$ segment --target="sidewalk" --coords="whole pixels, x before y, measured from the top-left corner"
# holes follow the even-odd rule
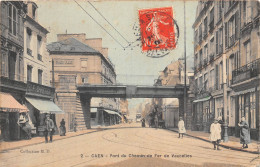
[[[233,136],[229,136],[229,141],[227,142],[221,142],[220,145],[222,147],[234,150],[240,151],[247,152],[255,154],[259,154],[260,153],[258,149],[260,149],[260,141],[258,144],[257,141],[251,140],[251,143],[247,146],[250,148],[244,149],[242,148],[242,144],[240,144],[240,138],[235,137]],[[186,130],[187,131],[186,134],[188,136],[199,139],[204,141],[212,143],[211,142],[209,139],[209,135],[211,134],[204,132],[200,131],[196,131]],[[169,128],[167,129],[175,132],[178,132],[178,129],[176,128]]]
[[[42,137],[33,137],[33,138],[29,140],[25,140],[11,141],[1,141],[0,144],[0,153],[3,152],[14,149],[16,149],[27,146],[34,145],[38,144],[45,143],[45,139],[43,135]],[[111,126],[105,127],[104,127],[89,129],[84,130],[75,132],[68,132],[67,131],[66,136],[54,135],[53,137],[53,141],[61,140],[64,139],[78,136],[86,134],[108,129],[122,126],[122,124],[119,124]]]

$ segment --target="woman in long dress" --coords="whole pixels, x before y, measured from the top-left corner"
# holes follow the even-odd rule
[[[210,140],[213,142],[214,146],[214,150],[221,150],[219,149],[219,145],[221,138],[221,126],[218,121],[218,119],[215,119],[213,123],[211,124],[210,129]]]
[[[243,144],[242,148],[248,148],[248,144],[250,143],[250,131],[249,126],[246,120],[245,121],[245,117],[242,117],[241,120],[240,124],[239,122],[238,125],[240,128],[240,143]]]
[[[183,119],[181,116],[180,119],[178,123],[178,127],[179,137],[178,137],[179,139],[182,134],[182,139],[185,132],[186,134],[186,131]]]

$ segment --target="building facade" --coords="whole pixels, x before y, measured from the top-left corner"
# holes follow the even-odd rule
[[[195,92],[195,99],[193,102],[193,112],[194,130],[203,130],[208,132],[210,125],[215,118],[224,120],[228,125],[228,135],[239,135],[239,128],[237,124],[241,121],[241,117],[245,116],[250,125],[251,130],[251,134],[254,139],[258,138],[259,120],[258,116],[259,98],[259,8],[259,2],[255,1],[201,1],[198,3],[195,23],[193,24],[194,32],[194,54]]]
[[[48,45],[48,49],[53,62],[53,69],[52,73],[53,77],[53,83],[56,89],[58,105],[68,114],[68,123],[69,121],[68,129],[74,129],[78,130],[85,129],[88,123],[86,121],[89,116],[82,112],[82,107],[80,103],[80,98],[77,89],[77,85],[88,84],[100,84],[104,85],[111,84],[115,84],[116,80],[116,74],[113,65],[108,57],[108,49],[102,47],[102,39],[86,39],[86,34],[57,34],[57,42],[54,42]],[[110,98],[91,98],[91,119],[92,125],[109,125],[114,123],[117,118],[119,105],[118,99]]]
[[[0,21],[1,27],[0,31],[1,43],[1,63],[0,98],[0,109],[1,137],[5,140],[15,140],[20,139],[20,127],[16,124],[19,118],[19,114],[23,112],[27,112],[29,110],[23,106],[24,102],[24,98],[26,91],[26,85],[24,82],[24,56],[23,52],[24,48],[24,38],[23,29],[24,25],[23,18],[26,12],[26,4],[21,1],[1,1],[1,23]]]

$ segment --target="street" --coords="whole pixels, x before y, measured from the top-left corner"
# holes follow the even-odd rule
[[[230,150],[223,148],[219,151],[212,149],[214,145],[200,140],[185,136],[183,139],[179,139],[177,133],[168,130],[149,128],[141,128],[139,123],[133,123],[131,124],[124,124],[117,128],[109,128],[105,130],[77,136],[55,141],[55,135],[53,143],[43,143],[11,150],[1,154],[1,166],[9,166],[13,167],[18,166],[69,166],[73,167],[84,166],[165,166],[250,166],[255,166],[259,162],[258,155],[237,151]]]

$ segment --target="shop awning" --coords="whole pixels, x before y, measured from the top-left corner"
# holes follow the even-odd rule
[[[49,100],[38,99],[32,98],[28,98],[27,96],[26,100],[37,109],[42,113],[47,113],[60,114],[64,114],[64,110],[63,112],[53,101]]]
[[[201,102],[210,100],[211,98],[211,96],[208,96],[210,97],[206,97],[201,99],[194,100],[193,103]]]
[[[93,113],[97,113],[97,108],[90,108],[90,112]]]
[[[109,114],[112,114],[117,115],[121,117],[122,116],[118,113],[114,111],[108,110],[103,110]]]
[[[27,112],[29,111],[27,107],[22,105],[11,95],[7,93],[0,92],[0,111],[7,112]]]

